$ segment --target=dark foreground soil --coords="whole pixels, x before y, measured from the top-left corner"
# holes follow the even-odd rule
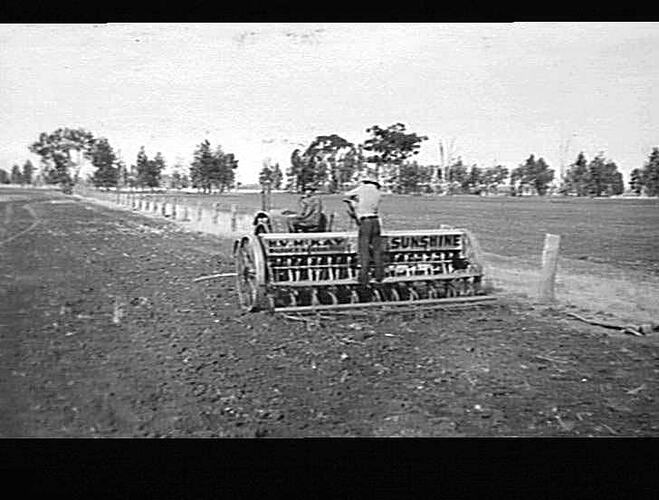
[[[502,299],[494,305],[458,310],[403,314],[365,313],[306,321],[266,313],[244,314],[238,309],[233,280],[193,282],[194,277],[232,270],[229,240],[185,232],[166,222],[104,208],[58,194],[12,190],[0,192],[0,222],[5,230],[0,238],[0,436],[77,437],[107,436],[234,437],[379,436],[659,436],[659,405],[657,401],[659,352],[657,336],[641,338],[607,334],[605,330],[581,327],[558,310]]]

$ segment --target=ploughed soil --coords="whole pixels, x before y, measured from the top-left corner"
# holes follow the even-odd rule
[[[363,436],[659,436],[659,334],[635,337],[585,325],[567,317],[565,311],[503,296],[496,303],[449,310],[336,314],[307,319],[267,313],[244,314],[238,306],[234,280],[226,279],[192,282],[195,277],[233,270],[230,240],[186,231],[169,222],[102,207],[51,191],[0,190],[0,395],[0,437],[258,437]]]

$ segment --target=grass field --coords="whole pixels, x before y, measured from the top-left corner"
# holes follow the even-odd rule
[[[470,196],[437,197],[392,195],[386,195],[381,206],[385,229],[428,229],[447,224],[472,230],[478,237],[484,252],[536,261],[540,258],[546,232],[562,235],[561,254],[563,258],[608,264],[626,269],[630,268],[659,275],[659,199],[630,199],[522,198],[483,198]],[[179,196],[193,199],[194,203],[211,204],[217,202],[228,209],[235,202],[240,213],[253,213],[261,207],[260,195],[256,193],[234,194],[218,195],[183,194]],[[326,212],[336,211],[335,229],[347,229],[349,222],[341,195],[322,195]],[[273,208],[295,208],[299,196],[286,193],[274,193],[272,197]]]

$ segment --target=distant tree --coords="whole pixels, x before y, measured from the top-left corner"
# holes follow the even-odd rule
[[[355,171],[356,162],[352,161],[352,157],[345,161],[347,154],[355,149],[354,145],[345,139],[335,134],[330,135],[317,136],[312,142],[306,150],[303,155],[313,172],[313,183],[317,185],[327,184],[327,187],[330,192],[336,192],[342,189],[345,183],[350,181]]]
[[[269,163],[264,161],[262,168],[259,174],[259,184],[262,185],[269,183],[272,185],[273,171],[270,167]]]
[[[443,180],[443,168],[439,165],[427,165],[426,167],[430,173],[431,177],[430,185],[431,191],[434,190],[440,193],[440,184]]]
[[[492,185],[502,185],[509,175],[509,170],[505,166],[499,165],[494,166],[496,167],[486,168],[483,173],[482,179],[485,184]]]
[[[35,168],[29,159],[24,163],[22,171],[22,179],[24,184],[32,184],[33,182],[33,173],[35,169]]]
[[[617,164],[610,160],[606,160],[603,156],[599,155],[589,163],[589,171],[591,182],[589,190],[589,194],[596,196],[609,195],[619,195],[624,191],[624,187],[622,175],[618,170]]]
[[[210,193],[215,185],[221,192],[235,185],[235,171],[238,166],[238,161],[233,153],[225,153],[219,145],[213,153],[209,140],[205,140],[196,147],[194,154],[194,158],[190,168],[190,175],[192,186],[201,190],[205,193]]]
[[[188,187],[189,183],[189,179],[186,173],[183,165],[179,162],[173,167],[173,171],[170,180],[169,188],[179,190]]]
[[[659,147],[655,147],[650,154],[642,170],[642,185],[643,183],[645,193],[649,196],[659,196]]]
[[[136,163],[134,172],[135,178],[135,183],[138,187],[143,188],[148,186],[149,178],[149,161],[148,157],[145,152],[144,147],[145,146],[141,146],[139,151],[137,155]]]
[[[233,153],[225,153],[219,145],[216,149],[214,157],[214,173],[213,180],[221,193],[235,186],[235,171],[238,167],[238,161]]]
[[[463,191],[463,187],[467,181],[468,173],[467,167],[463,164],[462,160],[459,156],[447,169],[447,181],[449,184],[449,193],[453,194],[458,193]]]
[[[92,165],[96,168],[91,180],[96,187],[117,187],[119,176],[119,170],[116,164],[117,158],[112,148],[107,139],[103,138],[99,138],[94,143],[90,152]]]
[[[283,181],[283,173],[278,162],[272,169],[272,177],[271,184],[272,188],[277,190],[281,189]]]
[[[139,186],[137,166],[136,165],[132,165],[126,169],[126,185],[131,188],[135,188]]]
[[[291,155],[291,164],[287,172],[287,189],[296,192],[302,192],[309,185],[315,184],[322,176],[322,172],[318,172],[318,166],[315,162],[315,159],[305,156],[300,149],[295,149]]]
[[[621,194],[623,189],[622,182],[622,175],[617,171],[617,166],[614,162],[605,160],[602,155],[597,155],[588,165],[588,182],[587,186],[588,194],[592,196],[601,196],[605,194],[609,195],[614,194]]]
[[[505,166],[499,165],[495,165],[497,166],[487,168],[483,171],[482,178],[482,182],[485,186],[486,189],[490,192],[496,192],[499,186],[501,186],[509,176],[509,170]]]
[[[166,168],[166,164],[164,159],[161,153],[157,152],[153,160],[148,161],[147,168],[148,175],[146,181],[147,187],[153,188],[160,187],[160,184],[163,172]]]
[[[481,187],[483,183],[483,170],[476,165],[473,164],[464,180],[462,185],[463,191],[475,194],[479,194],[482,188]]]
[[[191,186],[205,193],[211,191],[211,174],[213,166],[213,157],[209,141],[204,139],[197,147],[194,152],[193,159],[190,169]]]
[[[554,171],[548,166],[543,158],[538,158],[537,161],[532,153],[525,163],[514,169],[511,175],[511,185],[515,186],[515,191],[519,191],[524,186],[529,186],[533,188],[538,195],[543,196],[547,193],[549,185],[554,177]]]
[[[4,169],[0,169],[0,184],[10,184],[10,177],[9,175]]]
[[[38,140],[29,146],[30,151],[40,156],[45,169],[45,180],[49,183],[59,183],[65,185],[73,185],[73,179],[70,174],[70,168],[75,165],[79,171],[82,157],[88,158],[95,139],[92,133],[82,128],[76,129],[60,128],[51,133],[41,133]],[[75,150],[77,154],[77,162],[73,161],[72,154]],[[77,178],[77,172],[73,177]]]
[[[425,136],[420,136],[415,133],[407,133],[405,125],[399,122],[383,129],[376,125],[365,130],[372,136],[363,142],[363,149],[371,153],[367,160],[376,164],[376,176],[380,176],[380,171],[384,168],[385,183],[394,187],[398,177],[398,168],[405,160],[414,155],[418,154],[421,143],[429,138]]]
[[[11,184],[23,184],[23,178],[20,167],[17,165],[13,165],[11,172],[10,177]]]
[[[181,173],[177,171],[174,171],[171,175],[170,179],[169,188],[172,189],[180,190],[182,186],[181,185]]]
[[[416,193],[429,190],[432,174],[431,167],[419,165],[415,160],[411,162],[405,162],[400,165],[400,169],[398,181],[394,192],[406,194],[412,193]]]
[[[607,189],[607,194],[612,195],[620,195],[624,193],[624,181],[623,176],[621,172],[617,171],[617,165],[616,170],[612,173],[611,177],[611,181]]]
[[[638,195],[642,194],[643,182],[643,172],[641,168],[636,168],[631,171],[629,185],[632,192]]]
[[[564,187],[564,191],[570,193],[574,193],[578,196],[587,196],[589,192],[591,183],[590,172],[587,160],[583,152],[580,152],[574,163],[569,166],[565,176]]]
[[[130,186],[129,179],[130,181],[130,174],[129,169],[121,159],[117,158],[116,160],[117,176],[117,187],[122,188]]]

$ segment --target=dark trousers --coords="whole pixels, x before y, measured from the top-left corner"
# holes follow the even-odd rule
[[[358,247],[360,268],[359,277],[360,284],[367,284],[369,280],[369,269],[371,261],[371,252],[372,254],[375,270],[374,276],[376,281],[381,281],[384,277],[384,268],[381,241],[381,229],[378,217],[368,217],[360,220],[358,236]]]

